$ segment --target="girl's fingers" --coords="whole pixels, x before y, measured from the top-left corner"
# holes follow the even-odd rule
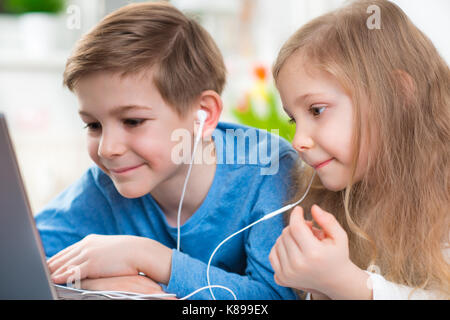
[[[282,237],[282,236],[279,237],[276,243],[276,248],[278,256],[280,263],[280,270],[283,271],[289,265],[288,261],[289,255],[284,245],[284,243]]]
[[[271,251],[269,255],[269,260],[275,273],[279,272],[281,270],[279,258],[278,256],[276,247],[274,246]]]
[[[285,248],[289,258],[292,259],[301,255],[301,249],[293,238],[291,234],[290,228],[288,225],[283,233],[281,237],[280,237],[283,243],[284,247]]]
[[[345,232],[336,219],[332,214],[327,212],[319,207],[316,203],[311,209],[311,213],[314,219],[322,229],[325,234],[336,240],[340,240],[347,236]]]
[[[324,234],[323,230],[320,229],[313,226],[313,222],[308,220],[304,221],[311,230],[313,234],[317,239],[322,240],[325,238],[325,234]]]
[[[279,285],[281,285],[281,283],[279,278],[276,273],[275,275],[274,273],[274,278],[275,282]]]
[[[322,240],[326,238],[324,237],[326,237],[324,232],[322,232],[324,231],[315,227],[311,227],[313,228],[311,229],[314,235],[317,239]]]
[[[312,231],[304,219],[303,214],[303,209],[298,205],[292,212],[290,218],[290,222],[289,224],[292,236],[295,241],[302,251],[309,251],[313,250],[317,246],[318,242]]]

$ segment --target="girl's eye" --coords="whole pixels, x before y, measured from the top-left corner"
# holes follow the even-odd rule
[[[327,108],[324,106],[317,107],[311,106],[309,110],[313,115],[315,117],[317,117],[322,114],[322,112]]]

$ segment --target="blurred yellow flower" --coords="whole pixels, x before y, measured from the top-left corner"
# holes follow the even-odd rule
[[[246,91],[242,98],[232,110],[233,114],[239,123],[253,127],[267,130],[278,129],[280,135],[291,142],[295,132],[295,125],[289,124],[287,116],[281,112],[281,106],[274,86],[268,83],[267,74],[267,68],[262,65],[258,65],[253,69],[253,73],[256,78],[250,89]]]

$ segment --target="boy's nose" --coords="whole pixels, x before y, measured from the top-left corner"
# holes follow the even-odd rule
[[[112,134],[107,134],[104,130],[98,149],[98,156],[102,158],[106,158],[107,159],[122,155],[125,151],[126,150],[125,146],[121,141],[119,138]]]

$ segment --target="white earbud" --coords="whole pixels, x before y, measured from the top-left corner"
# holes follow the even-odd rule
[[[198,110],[197,112],[197,116],[198,120],[202,123],[206,120],[207,116],[207,112],[203,110]]]

